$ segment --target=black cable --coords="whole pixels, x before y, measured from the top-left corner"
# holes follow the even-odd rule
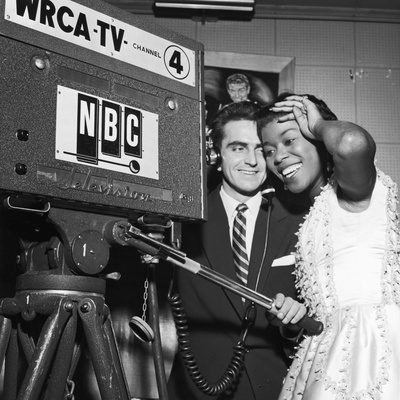
[[[221,394],[230,388],[237,379],[244,366],[245,355],[248,351],[244,345],[244,340],[240,340],[233,348],[233,356],[225,372],[217,382],[211,383],[206,379],[200,370],[192,350],[190,343],[190,334],[185,311],[179,293],[172,295],[169,292],[168,297],[171,307],[176,327],[178,339],[178,345],[186,368],[194,384],[206,395],[213,396]]]

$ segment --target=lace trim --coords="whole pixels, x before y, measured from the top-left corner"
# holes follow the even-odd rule
[[[300,293],[301,298],[303,299],[311,314],[317,319],[323,320],[325,316],[334,312],[337,306],[337,296],[333,284],[329,285],[328,296],[324,299],[320,282],[318,278],[315,256],[316,255],[315,246],[316,241],[315,234],[318,225],[322,220],[326,236],[324,239],[323,246],[327,259],[326,280],[332,284],[333,259],[332,243],[330,227],[331,213],[328,201],[330,191],[334,189],[336,184],[332,179],[327,185],[323,187],[321,193],[316,199],[308,214],[305,218],[305,222],[301,224],[297,235],[299,239],[296,245],[296,268],[295,272],[296,280],[296,286]]]
[[[283,398],[289,400],[294,394],[302,396],[304,388],[295,387],[296,379],[304,363],[310,364],[305,369],[310,370],[316,351],[321,357],[316,368],[316,379],[324,381],[325,387],[337,395],[337,399],[365,400],[374,399],[388,380],[388,374],[391,354],[387,338],[387,321],[383,305],[393,301],[400,306],[400,240],[400,236],[397,230],[398,222],[397,203],[397,186],[390,177],[377,169],[377,177],[388,190],[386,205],[387,224],[386,237],[386,250],[382,267],[381,279],[383,304],[376,307],[378,328],[382,339],[383,353],[379,361],[378,375],[374,387],[359,392],[354,395],[349,395],[347,391],[350,385],[349,367],[350,363],[352,338],[356,327],[353,313],[346,309],[346,319],[349,323],[350,328],[347,334],[347,342],[343,350],[342,377],[338,382],[331,379],[327,374],[325,369],[328,353],[333,335],[333,328],[331,316],[338,310],[338,301],[336,292],[333,282],[333,257],[331,227],[331,214],[328,199],[332,191],[336,189],[337,183],[334,177],[323,188],[298,231],[297,235],[299,239],[296,248],[296,284],[301,296],[309,310],[309,314],[315,318],[324,322],[325,330],[321,337],[305,337],[300,346],[286,380],[290,379],[290,383],[286,382]],[[327,257],[326,275],[323,283],[318,279],[316,269],[315,234],[318,223],[323,223],[323,248]],[[328,294],[326,298],[322,296],[322,283],[326,286]]]
[[[342,368],[338,371],[342,374],[340,380],[336,381],[332,379],[326,374],[325,369],[326,358],[321,360],[321,367],[317,374],[317,380],[324,380],[325,388],[329,390],[336,395],[336,400],[365,400],[369,399],[373,400],[379,397],[378,394],[382,392],[382,387],[389,379],[389,370],[391,359],[391,352],[386,333],[388,325],[384,305],[375,306],[377,326],[379,330],[382,341],[382,354],[378,361],[378,370],[376,384],[371,388],[359,391],[353,395],[348,392],[351,384],[349,369],[351,362],[352,353],[351,349],[354,342],[355,329],[357,325],[355,317],[355,310],[347,309],[343,310],[346,314],[345,319],[349,325],[349,329],[346,334],[346,342],[343,348]]]
[[[398,289],[400,285],[400,234],[396,228],[399,223],[399,216],[397,211],[398,201],[398,195],[397,184],[389,177],[378,170],[378,176],[387,188],[389,193],[387,199],[387,220],[389,228],[386,234],[386,242],[388,251],[385,253],[384,264],[385,267],[382,272],[383,294],[386,302],[392,300],[398,305],[400,305],[400,292]]]

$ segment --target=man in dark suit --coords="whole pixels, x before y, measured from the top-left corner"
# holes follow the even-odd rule
[[[296,231],[303,215],[291,215],[276,198],[270,203],[262,198],[260,190],[266,178],[266,167],[261,142],[257,134],[256,113],[260,107],[250,101],[231,104],[219,112],[211,125],[211,135],[215,149],[219,152],[220,165],[216,167],[222,172],[222,184],[208,196],[208,218],[206,223],[185,225],[182,234],[182,249],[188,257],[237,281],[232,248],[232,227],[238,203],[245,203],[248,207],[246,214],[246,244],[249,261],[247,286],[269,297],[277,296],[277,305],[282,306],[282,324],[275,317],[273,322],[266,318],[264,309],[259,308],[254,326],[250,327],[245,345],[248,351],[245,357],[244,367],[231,388],[213,398],[243,400],[277,400],[289,363],[287,352],[294,343],[286,337],[296,336],[298,328],[286,323],[296,322],[305,314],[305,307],[294,301],[296,294],[292,272],[294,260],[290,254],[294,249]],[[191,347],[200,371],[210,384],[220,380],[230,362],[242,329],[242,321],[249,303],[237,295],[184,270],[178,270],[176,282],[188,320]],[[175,358],[168,384],[168,391],[171,400],[211,399],[191,381],[178,351]]]

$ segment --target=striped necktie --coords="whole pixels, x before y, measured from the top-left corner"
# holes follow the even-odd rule
[[[249,264],[246,248],[246,218],[244,213],[248,208],[244,203],[237,205],[237,212],[234,220],[233,227],[233,238],[232,245],[234,258],[234,262],[236,270],[236,274],[239,280],[243,285],[247,285],[247,281]]]

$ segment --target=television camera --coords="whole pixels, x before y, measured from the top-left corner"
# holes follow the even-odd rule
[[[202,221],[206,216],[202,73],[203,69],[203,45],[153,23],[96,0],[54,1],[0,0],[0,134],[1,145],[0,186],[2,228],[11,229],[21,248],[14,297],[0,300],[0,365],[5,359],[4,397],[35,400],[40,397],[55,399],[73,396],[73,376],[79,355],[78,335],[83,336],[88,346],[102,398],[113,400],[130,398],[105,297],[106,279],[118,279],[118,274],[103,272],[108,263],[111,244],[105,231],[117,221],[145,224],[150,235],[157,224],[155,235],[182,221]],[[21,369],[20,358],[25,359],[23,378],[14,372]]]

